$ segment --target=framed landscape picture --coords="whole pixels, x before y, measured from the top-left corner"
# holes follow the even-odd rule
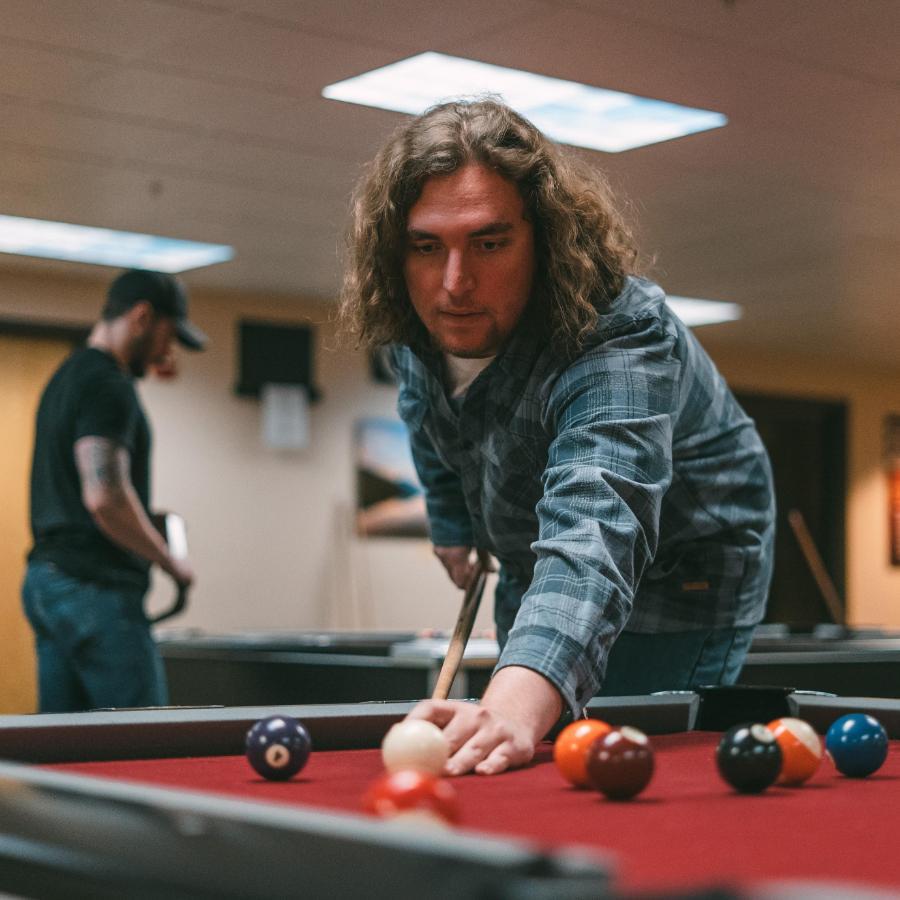
[[[361,536],[406,537],[426,538],[428,534],[424,495],[416,474],[409,446],[408,433],[404,424],[397,420],[371,417],[356,422],[354,435],[357,485],[356,530]]]

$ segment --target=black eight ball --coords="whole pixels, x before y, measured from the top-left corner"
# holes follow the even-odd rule
[[[720,775],[736,790],[743,793],[759,793],[774,783],[780,772],[782,764],[782,752],[772,732],[763,724],[741,724],[731,728],[723,735],[716,752],[716,759]]]

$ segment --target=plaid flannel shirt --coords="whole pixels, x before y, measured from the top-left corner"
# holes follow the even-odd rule
[[[472,383],[461,402],[448,400],[439,353],[418,355],[406,347],[393,347],[393,363],[400,387],[398,409],[409,429],[413,457],[425,491],[432,541],[437,545],[469,545],[490,551],[501,564],[495,599],[495,618],[502,647],[498,668],[519,664],[548,677],[576,715],[601,685],[609,650],[619,631],[664,632],[758,624],[763,616],[773,561],[774,499],[769,460],[756,430],[691,332],[670,310],[658,285],[630,277],[621,295],[600,316],[596,330],[578,357],[562,361],[533,330],[520,329],[501,353]]]

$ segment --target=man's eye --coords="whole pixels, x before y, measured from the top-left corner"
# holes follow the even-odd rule
[[[413,245],[413,251],[418,254],[423,255],[428,255],[434,253],[436,249],[436,243],[420,243]]]
[[[481,242],[481,249],[487,252],[492,252],[497,250],[506,245],[507,241],[495,239],[483,239]]]

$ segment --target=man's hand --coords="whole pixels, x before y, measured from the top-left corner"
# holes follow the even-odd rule
[[[176,559],[170,558],[170,563],[166,566],[166,570],[180,588],[189,588],[193,584],[195,577],[194,571],[190,563],[187,559]]]
[[[499,671],[492,680],[480,705],[459,701],[423,701],[414,708],[408,717],[428,720],[442,728],[450,747],[450,757],[445,769],[446,775],[460,775],[471,771],[487,775],[526,765],[533,757],[538,744],[557,720],[562,709],[562,700],[556,688],[541,675],[525,667],[509,666]]]
[[[434,546],[433,550],[435,555],[444,566],[450,578],[458,588],[465,589],[471,580],[476,564],[476,559],[481,561],[487,571],[494,571],[490,556],[486,551],[478,551],[477,557],[471,546]]]
[[[533,758],[537,742],[528,730],[517,723],[505,719],[499,714],[482,706],[462,701],[426,700],[417,705],[408,717],[426,719],[441,727],[450,747],[451,756],[445,768],[445,775],[458,775],[473,771],[481,774],[494,774],[512,767],[524,766]]]

